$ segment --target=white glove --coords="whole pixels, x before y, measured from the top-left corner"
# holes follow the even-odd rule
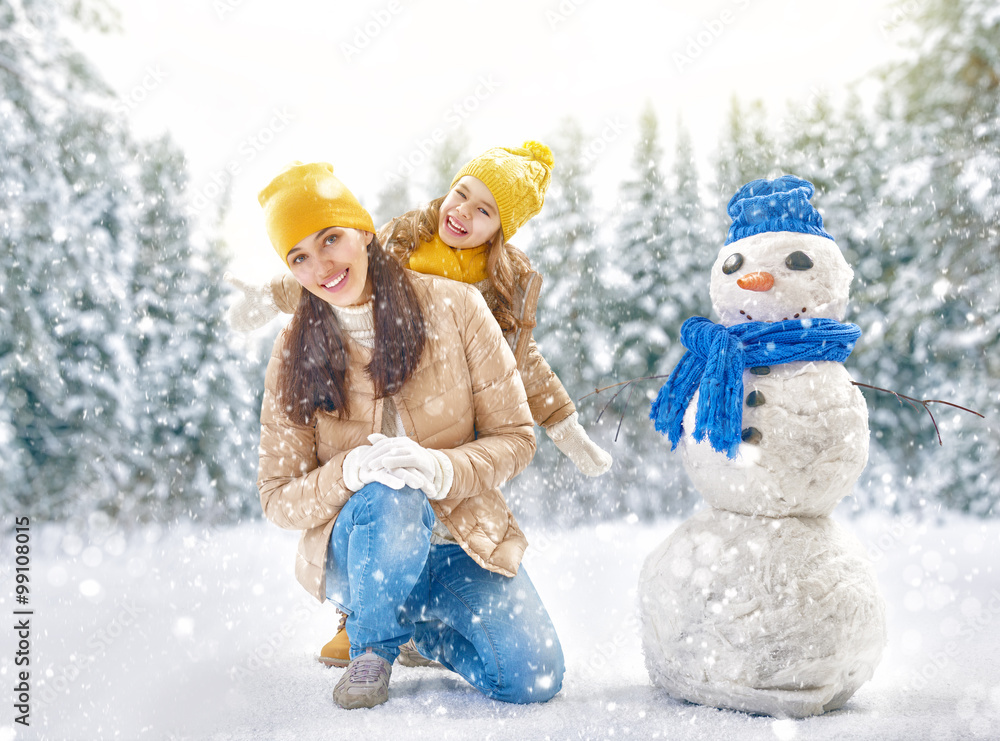
[[[226,271],[223,277],[225,281],[244,293],[243,297],[236,302],[228,311],[228,320],[231,327],[237,331],[248,332],[255,330],[265,325],[280,313],[279,309],[274,301],[269,282],[262,285],[253,285],[245,282]]]
[[[423,485],[429,485],[424,477],[420,477],[408,470],[398,471],[392,471],[380,467],[374,468],[369,467],[368,461],[375,456],[374,445],[364,445],[351,450],[345,458],[342,467],[344,481],[347,488],[355,492],[367,484],[376,481],[396,490],[406,486],[413,488],[419,488]],[[373,435],[369,438],[383,438],[383,435]]]
[[[609,470],[613,462],[612,456],[591,440],[582,426],[578,423],[578,416],[576,411],[567,418],[546,428],[546,432],[557,448],[573,462],[580,472],[590,477],[595,477],[603,474]]]
[[[368,437],[372,445],[359,448],[357,457],[358,479],[362,484],[377,481],[396,490],[406,486],[423,491],[428,498],[434,500],[444,499],[450,489],[453,478],[453,469],[447,456],[441,452],[423,447],[408,437],[389,437],[376,433]]]
[[[344,459],[342,466],[343,477],[346,487],[353,492],[360,490],[365,484],[360,480],[361,460],[361,456],[372,446],[360,446],[351,450]]]

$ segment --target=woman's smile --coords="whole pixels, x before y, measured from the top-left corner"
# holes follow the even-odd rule
[[[334,292],[343,287],[345,278],[347,278],[350,268],[345,268],[328,281],[324,281],[320,284],[329,291]]]
[[[341,307],[362,304],[371,297],[368,275],[368,263],[367,246],[373,238],[373,233],[351,228],[331,227],[316,232],[300,241],[288,253],[287,262],[294,276],[307,290],[327,302]]]

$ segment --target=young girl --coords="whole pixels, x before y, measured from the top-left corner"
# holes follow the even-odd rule
[[[303,530],[296,567],[297,579],[318,599],[332,599],[347,615],[351,662],[334,690],[334,700],[343,708],[371,707],[387,700],[389,676],[400,645],[412,640],[420,653],[455,671],[488,696],[511,702],[545,701],[559,691],[564,669],[561,649],[550,620],[520,561],[526,542],[497,487],[525,468],[535,451],[530,413],[512,354],[480,293],[456,282],[403,270],[375,236],[371,218],[325,163],[295,164],[278,175],[260,194],[269,238],[303,290],[290,325],[278,335],[267,371],[261,421],[259,490],[265,515],[281,527]]]
[[[450,192],[423,207],[400,216],[382,228],[380,235],[401,264],[418,272],[437,275],[470,284],[480,290],[513,351],[522,378],[534,422],[544,428],[559,450],[570,458],[581,472],[591,477],[605,473],[613,463],[610,455],[590,440],[579,419],[569,394],[538,350],[531,334],[542,278],[532,270],[528,257],[508,241],[519,228],[541,210],[550,180],[553,161],[550,149],[539,142],[529,141],[519,148],[492,148],[465,164],[455,175]],[[251,329],[262,325],[280,310],[290,314],[298,304],[301,290],[295,279],[287,274],[275,277],[264,290],[232,281],[246,292],[246,299],[233,307],[230,317],[236,328]],[[321,650],[318,660],[329,665],[342,666],[348,662],[348,643],[343,616],[335,636]],[[404,663],[420,662],[419,657],[404,648]]]

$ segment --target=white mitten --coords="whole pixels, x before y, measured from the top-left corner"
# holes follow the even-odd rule
[[[370,449],[366,449],[360,460],[361,471],[360,478],[376,480],[398,489],[403,485],[422,490],[429,499],[442,499],[449,492],[453,478],[453,468],[446,455],[438,451],[424,448],[408,437],[386,437],[377,433],[369,436],[369,440],[373,443]],[[399,487],[387,482],[385,477],[399,482]]]
[[[366,451],[370,450],[370,446],[360,446],[351,450],[344,459],[342,466],[343,479],[347,488],[353,492],[360,490],[366,484],[361,479],[361,460]]]
[[[596,477],[608,471],[613,463],[613,457],[591,440],[582,426],[578,423],[578,416],[575,412],[567,418],[546,428],[546,433],[562,453],[567,456],[582,473],[591,477]]]
[[[345,484],[351,491],[357,491],[367,484],[376,481],[397,490],[405,485],[418,489],[425,479],[415,477],[407,472],[402,475],[397,471],[392,471],[382,468],[372,469],[367,465],[367,461],[374,456],[373,446],[359,446],[348,453],[342,465],[343,476]],[[369,438],[385,437],[381,435],[373,435]]]
[[[363,472],[361,476],[362,480],[378,481],[394,489],[400,489],[404,486],[422,491],[433,490],[433,482],[421,473],[402,468],[395,468]]]
[[[391,471],[387,469],[381,469],[377,470],[365,470],[361,472],[360,477],[361,481],[366,484],[376,481],[385,485],[393,489],[398,490],[406,486],[413,488],[420,488],[414,484],[422,483],[422,481],[416,481],[411,477],[406,476],[404,471],[402,476],[399,471]]]
[[[249,332],[264,326],[280,313],[272,294],[270,284],[254,285],[245,282],[226,271],[223,277],[225,281],[243,292],[243,296],[228,310],[228,318],[230,326],[237,331]]]
[[[387,437],[374,441],[372,454],[367,459],[368,465],[372,467],[380,467],[388,469],[403,468],[414,469],[429,478],[433,478],[438,464],[429,451],[408,437],[400,437]]]

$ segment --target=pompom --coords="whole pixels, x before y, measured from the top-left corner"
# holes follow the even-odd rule
[[[530,151],[534,159],[551,168],[554,164],[554,159],[551,149],[538,141],[530,140],[524,142],[522,147]]]

